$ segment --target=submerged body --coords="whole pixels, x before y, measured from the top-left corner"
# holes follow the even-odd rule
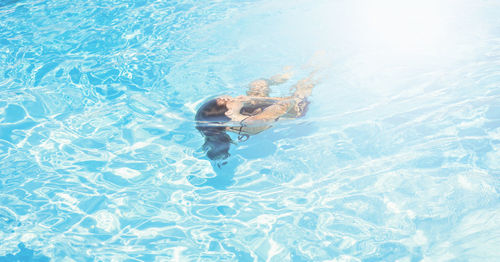
[[[290,73],[283,74],[274,76],[269,79],[259,79],[249,84],[249,89],[246,95],[235,97],[224,95],[211,100],[202,105],[198,111],[195,118],[198,130],[205,136],[205,141],[204,148],[207,152],[207,156],[213,160],[220,159],[224,159],[228,157],[229,146],[232,142],[231,138],[227,135],[226,131],[237,133],[240,140],[261,132],[271,127],[274,122],[284,119],[292,119],[304,116],[307,110],[308,103],[307,98],[311,93],[314,86],[311,77],[301,80],[293,87],[295,91],[291,96],[283,97],[269,97],[270,86],[283,83],[289,79]]]

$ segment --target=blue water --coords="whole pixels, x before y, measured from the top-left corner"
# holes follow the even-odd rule
[[[132,1],[0,0],[0,261],[434,261],[500,261],[500,23],[499,1],[346,1],[229,1],[176,1],[156,0]],[[287,95],[290,85],[317,69],[317,82],[306,117],[281,123],[241,143],[233,144],[226,164],[210,162],[201,149],[203,138],[192,123],[197,108],[207,99],[219,94],[244,95],[248,81],[280,73],[285,66],[291,66],[295,74],[289,83],[273,88],[273,96]]]

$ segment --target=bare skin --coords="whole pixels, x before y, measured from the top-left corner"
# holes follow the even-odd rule
[[[278,85],[284,83],[293,76],[287,69],[287,72],[273,76],[268,79],[261,79],[253,81],[249,85],[249,89],[246,96],[242,96],[232,97],[227,95],[219,97],[216,100],[219,106],[225,105],[228,110],[225,115],[230,118],[233,125],[226,128],[229,131],[241,134],[241,133],[253,135],[263,131],[271,127],[271,124],[279,119],[296,118],[299,116],[302,109],[300,107],[308,96],[310,96],[315,84],[311,76],[301,80],[292,87],[290,91],[294,91],[292,95],[287,97],[269,97],[270,85]],[[273,104],[262,109],[258,108],[249,115],[244,115],[240,113],[241,109],[247,104],[255,105],[264,102],[268,103],[270,102]]]

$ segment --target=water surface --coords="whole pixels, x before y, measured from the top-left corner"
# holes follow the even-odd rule
[[[491,261],[499,260],[500,232],[500,4],[495,1],[423,1],[414,3],[384,0],[375,4],[367,1],[101,1],[0,1],[0,240],[0,260],[19,259],[85,261],[101,260],[132,261]],[[295,75],[290,82],[273,90],[273,96],[286,95],[291,84],[320,68],[307,117],[281,124],[234,146],[225,166],[209,162],[200,148],[204,141],[192,122],[199,103],[217,94],[242,95],[249,81],[279,73],[285,65],[294,67]]]

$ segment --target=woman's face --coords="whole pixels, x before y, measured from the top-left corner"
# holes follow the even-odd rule
[[[244,106],[245,102],[250,102],[251,100],[248,96],[243,96],[233,97],[225,95],[220,97],[216,99],[216,102],[218,106],[225,106],[227,110],[224,114],[234,121],[240,121],[243,116],[240,115],[241,108]]]
[[[220,106],[225,106],[227,107],[228,102],[232,101],[233,98],[229,96],[225,95],[225,96],[218,97],[216,100],[217,105]]]
[[[241,103],[238,103],[238,101],[232,97],[228,96],[222,96],[216,99],[217,106],[225,106],[227,110],[225,114],[228,115],[232,115],[233,113],[233,111],[238,111]]]

